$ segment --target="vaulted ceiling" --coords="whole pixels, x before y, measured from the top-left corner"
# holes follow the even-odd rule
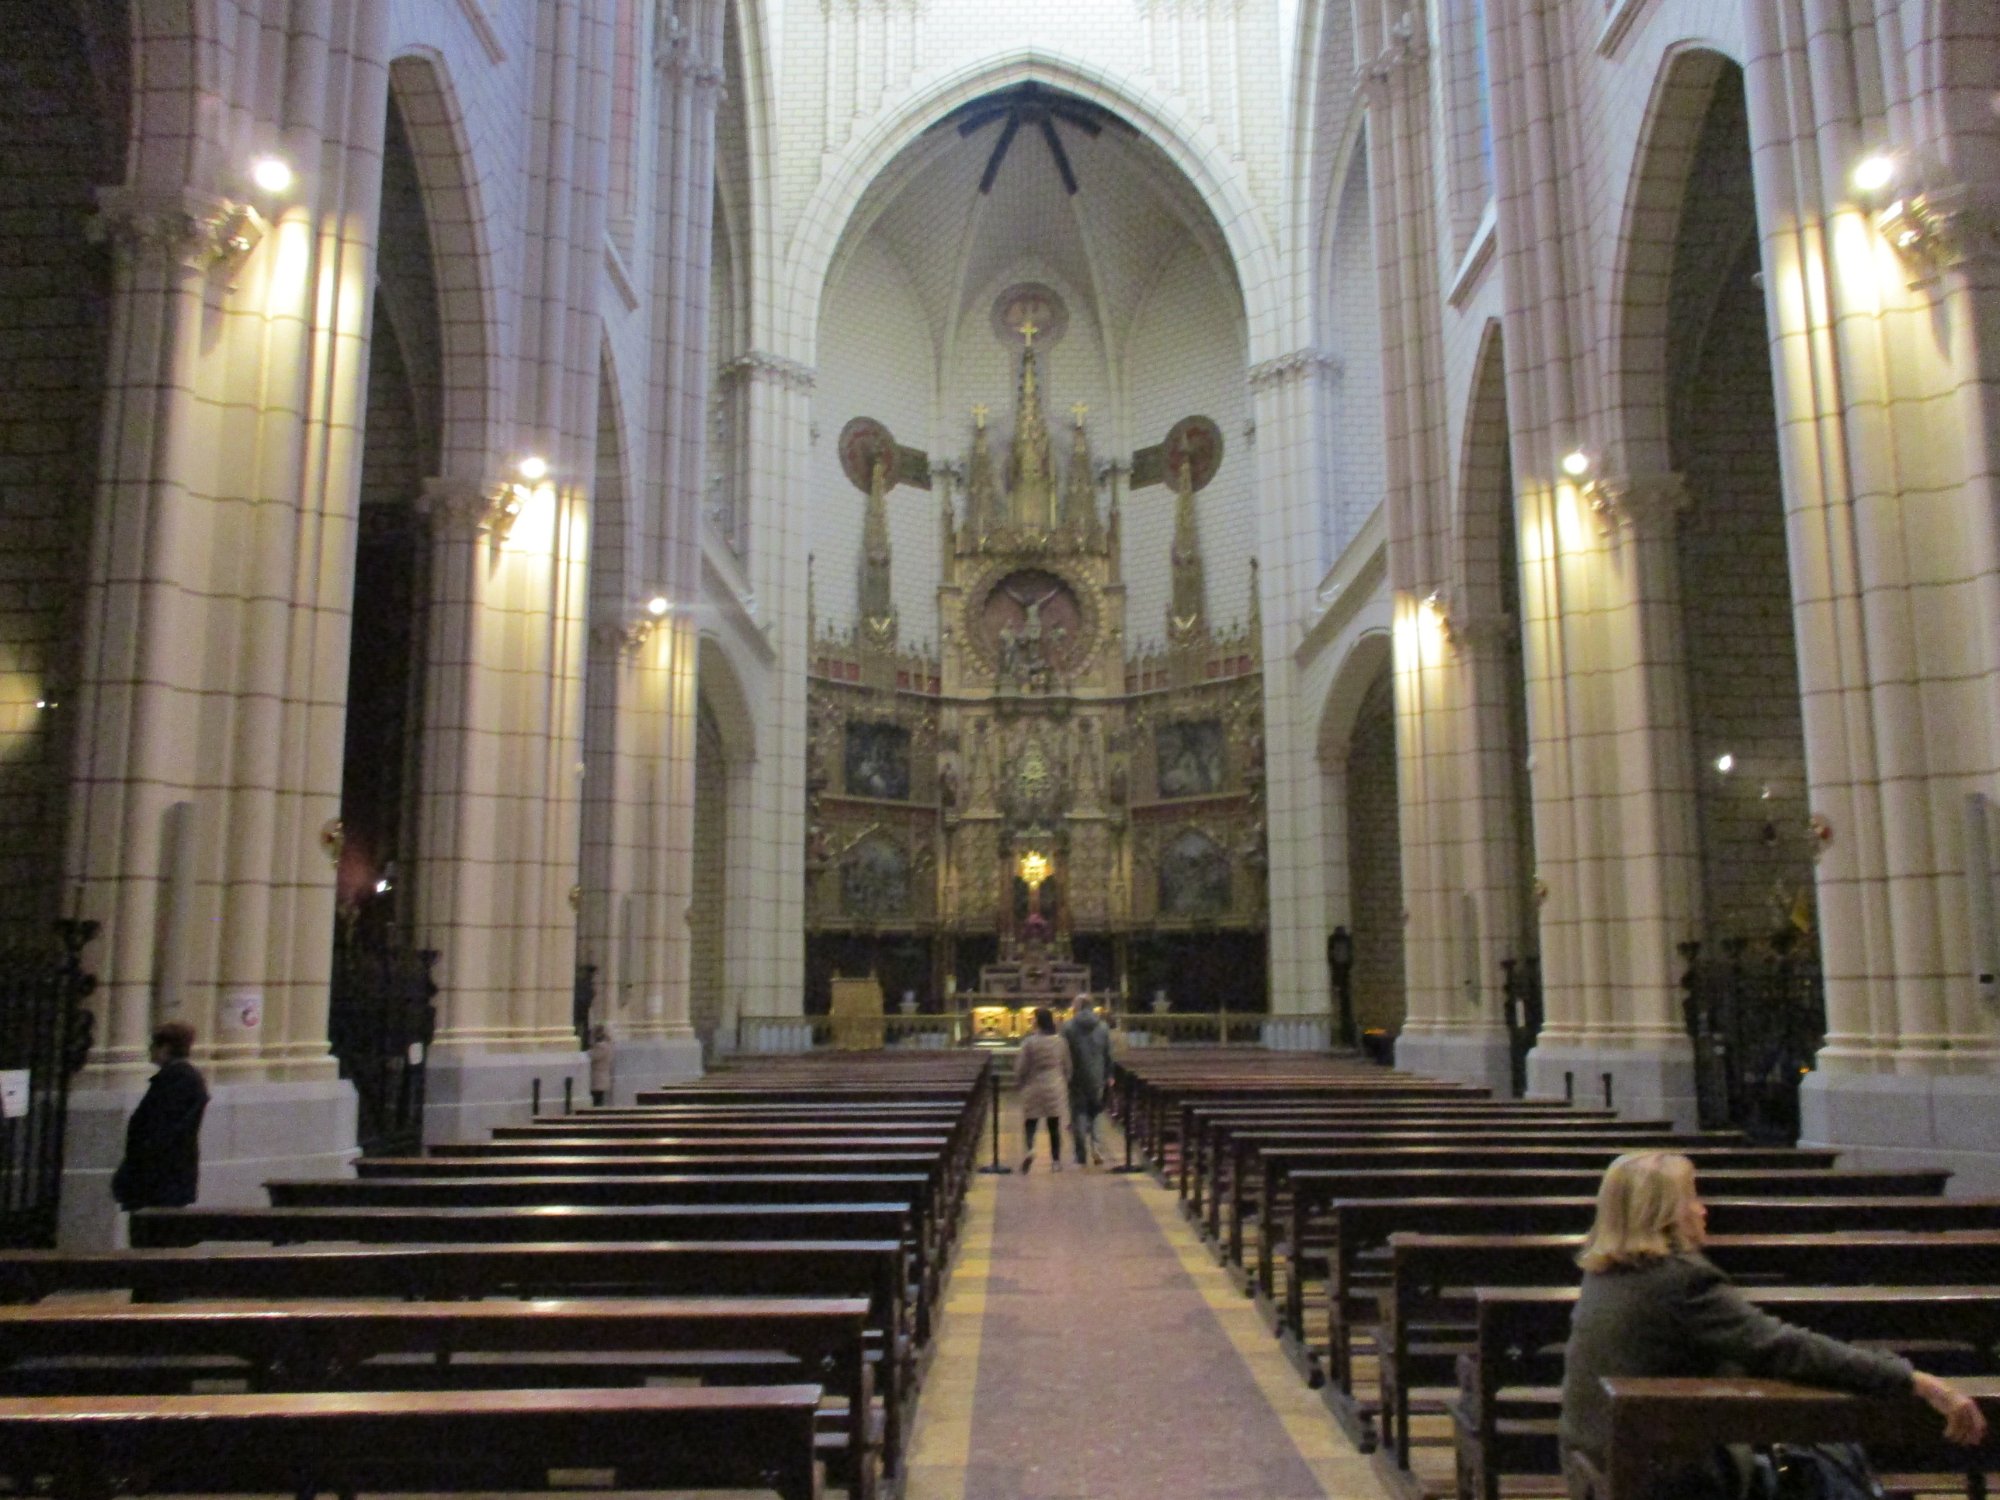
[[[1188,180],[1160,149],[1116,118],[1079,99],[1043,87],[1023,112],[1018,90],[1003,91],[964,107],[922,135],[872,184],[846,231],[842,259],[868,235],[889,249],[905,269],[941,342],[975,302],[980,304],[1026,260],[1040,261],[1084,304],[1070,310],[1098,323],[1111,350],[1120,350],[1156,274],[1191,240],[1213,262],[1223,285],[1236,286],[1222,232]],[[1072,193],[1048,134],[1054,132],[1076,189]],[[1093,136],[1084,121],[1101,126]]]

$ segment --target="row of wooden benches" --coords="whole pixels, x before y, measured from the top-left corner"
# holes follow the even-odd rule
[[[859,1497],[898,1472],[936,1295],[956,1234],[977,1135],[984,1059],[848,1060],[839,1082],[816,1060],[793,1060],[666,1091],[640,1111],[593,1111],[496,1131],[494,1141],[435,1147],[421,1160],[368,1162],[351,1180],[271,1183],[269,1208],[154,1210],[132,1216],[133,1251],[91,1255],[23,1251],[0,1258],[0,1470],[15,1484],[95,1497],[133,1483],[158,1491],[522,1490],[610,1482],[621,1488],[746,1488],[817,1497],[823,1468]],[[130,1305],[74,1304],[57,1293],[129,1292]]]
[[[1786,1316],[1923,1355],[1930,1366],[1980,1379],[2000,1372],[1989,1321],[1957,1315],[2000,1294],[2000,1200],[1944,1199],[1944,1172],[1842,1172],[1831,1154],[1756,1146],[1730,1135],[1683,1136],[1661,1121],[1617,1121],[1604,1112],[1489,1100],[1481,1090],[1379,1073],[1361,1077],[1350,1063],[1185,1052],[1134,1056],[1118,1068],[1119,1107],[1150,1168],[1180,1187],[1183,1209],[1266,1309],[1288,1350],[1350,1434],[1379,1450],[1382,1475],[1408,1496],[1454,1491],[1468,1500],[1563,1491],[1555,1434],[1562,1348],[1578,1275],[1574,1259],[1604,1165],[1626,1149],[1671,1149],[1694,1157],[1711,1210],[1712,1258],[1748,1286],[1794,1300]],[[1644,1464],[1593,1477],[1605,1496],[1624,1500],[1661,1459],[1661,1431],[1699,1447],[1712,1442],[1701,1403],[1746,1401],[1743,1391],[1694,1383],[1629,1390],[1653,1416]],[[1963,1475],[1994,1460],[1942,1451],[1935,1420],[1918,1407],[1896,1419],[1905,1454]],[[1433,1415],[1449,1420],[1451,1467],[1435,1472],[1422,1428]],[[1773,1410],[1792,1394],[1763,1386],[1755,1410]],[[1310,1311],[1324,1286],[1323,1342]],[[1799,1393],[1806,1407],[1823,1412],[1826,1393]]]

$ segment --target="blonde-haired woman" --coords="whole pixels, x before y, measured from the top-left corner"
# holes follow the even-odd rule
[[[1792,1326],[1756,1308],[1702,1253],[1708,1213],[1696,1190],[1694,1166],[1686,1156],[1646,1151],[1622,1156],[1610,1165],[1599,1190],[1595,1219],[1578,1259],[1585,1273],[1566,1351],[1560,1432],[1563,1451],[1580,1450],[1602,1465],[1609,1436],[1609,1403],[1599,1382],[1606,1376],[1702,1377],[1734,1374],[1788,1380],[1871,1395],[1917,1396],[1944,1416],[1946,1438],[1963,1444],[1982,1441],[1986,1424],[1977,1404],[1935,1376],[1913,1370],[1906,1360]],[[1686,1500],[1699,1496],[1741,1496],[1748,1487],[1747,1455],[1730,1452],[1697,1473],[1661,1477],[1658,1493]]]

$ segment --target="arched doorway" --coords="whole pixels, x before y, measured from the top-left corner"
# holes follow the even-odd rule
[[[364,427],[341,782],[341,843],[328,1022],[330,1047],[357,1094],[359,1144],[365,1154],[398,1153],[420,1143],[425,1095],[424,1053],[435,1031],[432,972],[436,957],[414,942],[420,754],[431,552],[425,481],[440,471],[443,338],[427,209],[399,89],[392,78],[384,135],[380,226]]]
[[[1356,1030],[1365,1047],[1371,1044],[1370,1033],[1393,1037],[1401,1028],[1405,1014],[1404,913],[1393,674],[1385,665],[1365,691],[1357,707],[1344,758],[1346,858],[1352,949],[1351,1006]]]
[[[0,946],[44,945],[61,905],[76,685],[80,675],[82,580],[98,471],[113,252],[86,234],[98,186],[122,182],[129,106],[127,36],[119,9],[8,0],[0,9],[9,39],[9,86],[0,97],[0,170],[10,191],[7,261],[0,284],[0,421],[10,436],[0,482],[0,554],[7,558],[6,606],[0,616],[0,831]]]

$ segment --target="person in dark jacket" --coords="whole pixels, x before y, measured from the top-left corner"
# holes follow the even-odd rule
[[[1609,1401],[1600,1384],[1605,1376],[1696,1377],[1735,1375],[1781,1379],[1870,1395],[1919,1397],[1945,1417],[1945,1435],[1954,1442],[1977,1443],[1986,1426],[1978,1405],[1942,1379],[1916,1371],[1902,1358],[1848,1344],[1788,1323],[1759,1310],[1700,1251],[1706,1240],[1706,1209],[1696,1192],[1693,1162],[1677,1153],[1649,1152],[1621,1156],[1607,1171],[1598,1195],[1596,1218],[1579,1258],[1585,1274],[1566,1350],[1559,1431],[1564,1454],[1577,1449],[1602,1466],[1609,1438]],[[1749,1479],[1748,1452],[1721,1450],[1698,1472],[1661,1477],[1659,1493],[1680,1500],[1744,1495]]]
[[[1110,1031],[1096,1015],[1088,995],[1078,995],[1074,1003],[1072,1018],[1064,1025],[1062,1034],[1070,1050],[1072,1066],[1070,1077],[1070,1117],[1076,1164],[1090,1163],[1103,1164],[1096,1126],[1103,1108],[1111,1061]]]
[[[171,1021],[154,1029],[150,1056],[157,1070],[128,1124],[124,1157],[112,1180],[112,1194],[123,1209],[187,1206],[196,1200],[199,1175],[199,1129],[210,1097],[202,1073],[188,1060],[196,1034],[190,1026]]]

